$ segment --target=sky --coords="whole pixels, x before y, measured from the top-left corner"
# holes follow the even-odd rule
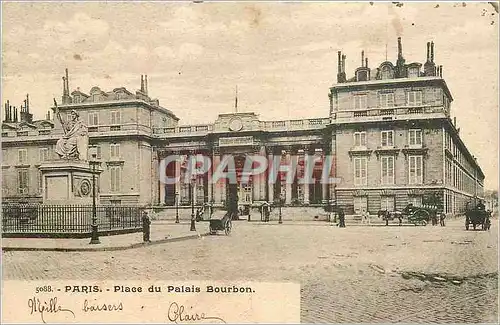
[[[328,91],[336,81],[338,49],[347,54],[346,71],[349,79],[360,64],[362,49],[372,69],[387,59],[395,63],[397,56],[397,37],[402,37],[403,54],[407,62],[424,62],[426,58],[426,42],[435,41],[435,62],[443,66],[443,75],[453,95],[452,116],[456,117],[462,139],[478,160],[486,176],[486,188],[498,189],[498,15],[493,6],[487,3],[372,3],[297,2],[169,3],[147,2],[136,3],[54,2],[50,3],[2,2],[2,103],[9,99],[12,105],[20,106],[26,94],[30,94],[31,109],[36,118],[43,118],[51,106],[53,98],[61,99],[63,70],[68,67],[70,91],[77,89],[87,93],[95,85],[106,91],[123,86],[132,91],[140,89],[140,74],[148,74],[149,94],[181,119],[180,124],[211,123],[222,113],[234,111],[235,88],[238,87],[238,107],[240,112],[255,112],[264,120],[327,117],[329,110]]]

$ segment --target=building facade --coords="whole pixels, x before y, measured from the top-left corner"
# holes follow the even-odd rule
[[[483,195],[484,175],[476,161],[459,137],[459,130],[450,118],[452,96],[442,76],[442,67],[434,64],[434,43],[427,43],[427,58],[425,63],[406,63],[403,56],[401,40],[398,38],[398,57],[396,63],[384,62],[374,69],[368,68],[368,59],[361,53],[361,65],[354,71],[354,77],[348,79],[345,72],[345,56],[339,51],[337,82],[329,90],[330,112],[323,118],[271,121],[262,121],[255,113],[238,113],[220,114],[214,123],[199,125],[179,125],[179,120],[172,111],[163,107],[148,95],[147,76],[141,78],[141,89],[133,93],[122,87],[108,92],[94,86],[88,94],[75,90],[70,95],[68,71],[63,79],[63,95],[58,107],[63,120],[71,110],[76,110],[88,127],[91,146],[95,146],[102,168],[99,191],[102,202],[114,204],[175,205],[190,204],[192,196],[197,205],[208,201],[223,207],[230,195],[238,195],[240,203],[259,205],[264,201],[275,202],[278,198],[290,206],[337,204],[351,214],[366,210],[370,211],[402,209],[407,203],[426,204],[429,196],[438,197],[442,209],[449,213],[462,213],[470,198]],[[39,166],[44,160],[55,159],[54,146],[63,131],[58,117],[47,116],[46,120],[32,121],[28,102],[21,107],[19,120],[16,108],[7,103],[2,128],[2,175],[4,200],[42,200]],[[246,183],[231,184],[225,180],[212,184],[209,173],[193,179],[194,195],[190,195],[190,185],[186,183],[164,184],[160,182],[159,167],[161,160],[172,155],[184,156],[202,153],[217,164],[225,154],[236,156],[236,174],[241,174],[243,162],[248,155],[278,156],[285,165],[294,160],[298,167],[293,183],[280,174],[276,182],[269,182],[269,173],[252,176]],[[313,171],[314,184],[301,184],[300,179],[304,173],[304,158],[313,155],[320,161]],[[333,175],[341,181],[330,185],[321,182],[322,163],[326,163],[328,155],[332,157]],[[180,160],[166,165],[167,175],[183,175],[185,170]]]

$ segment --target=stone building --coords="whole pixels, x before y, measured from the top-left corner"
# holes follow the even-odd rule
[[[374,68],[369,68],[368,59],[361,53],[361,66],[355,69],[353,78],[346,78],[345,56],[339,51],[337,82],[329,90],[330,112],[323,118],[270,121],[262,121],[252,112],[220,114],[214,122],[201,125],[179,125],[179,120],[172,111],[161,106],[158,100],[148,96],[148,76],[141,77],[141,89],[133,93],[122,87],[106,92],[95,86],[86,94],[77,89],[70,94],[68,71],[63,79],[63,96],[58,106],[63,120],[68,112],[75,109],[89,126],[90,145],[97,147],[97,157],[104,171],[101,175],[99,192],[103,203],[159,205],[191,204],[190,185],[183,182],[167,185],[161,183],[158,168],[161,160],[170,155],[189,155],[197,153],[209,156],[215,164],[226,154],[236,155],[236,172],[241,174],[242,162],[247,155],[278,155],[285,164],[295,159],[299,167],[293,183],[287,183],[281,174],[275,184],[269,183],[269,173],[251,177],[247,183],[230,184],[224,180],[212,185],[207,174],[193,179],[195,204],[210,202],[223,207],[230,195],[237,194],[241,203],[258,205],[265,201],[275,201],[280,197],[287,206],[324,205],[328,200],[343,207],[350,215],[366,209],[373,213],[381,209],[402,209],[407,203],[426,204],[431,196],[437,199],[445,212],[461,213],[467,201],[475,195],[482,197],[484,176],[476,161],[460,138],[458,129],[450,117],[452,96],[442,76],[442,67],[434,64],[434,43],[428,43],[426,63],[405,63],[401,42],[398,38],[398,57],[395,64],[387,61]],[[48,116],[46,120],[32,121],[28,103],[20,110],[21,118],[17,119],[17,110],[7,102],[2,130],[3,200],[41,200],[38,167],[41,161],[56,158],[53,149],[62,132],[58,117]],[[314,184],[301,184],[302,162],[306,155],[316,155],[323,163],[328,155],[333,155],[334,176],[342,181],[334,184],[321,183],[321,163],[313,169]],[[166,174],[184,173],[179,160],[167,166]]]

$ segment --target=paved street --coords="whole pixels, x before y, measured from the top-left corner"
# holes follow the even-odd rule
[[[320,223],[316,225],[286,224],[249,224],[244,221],[234,223],[232,236],[219,235],[116,252],[3,252],[2,261],[4,279],[70,279],[83,280],[93,279],[224,280],[285,281],[300,282],[302,286],[301,322],[436,322],[440,323],[493,322],[498,321],[498,219],[493,219],[492,231],[464,231],[463,220],[448,220],[448,227],[376,227],[356,226],[341,229]],[[199,230],[209,224],[198,223]]]

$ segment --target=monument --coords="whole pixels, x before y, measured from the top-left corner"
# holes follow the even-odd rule
[[[61,117],[56,104],[55,108],[58,119],[63,128],[64,135],[57,141],[55,151],[59,156],[59,159],[45,162],[39,167],[42,174],[42,182],[43,204],[86,205],[92,204],[93,196],[92,186],[94,181],[96,188],[96,201],[98,201],[99,195],[99,175],[102,171],[95,160],[95,153],[92,154],[93,159],[89,159],[89,139],[87,126],[82,122],[78,113],[74,110],[71,111],[68,120],[64,121]]]

